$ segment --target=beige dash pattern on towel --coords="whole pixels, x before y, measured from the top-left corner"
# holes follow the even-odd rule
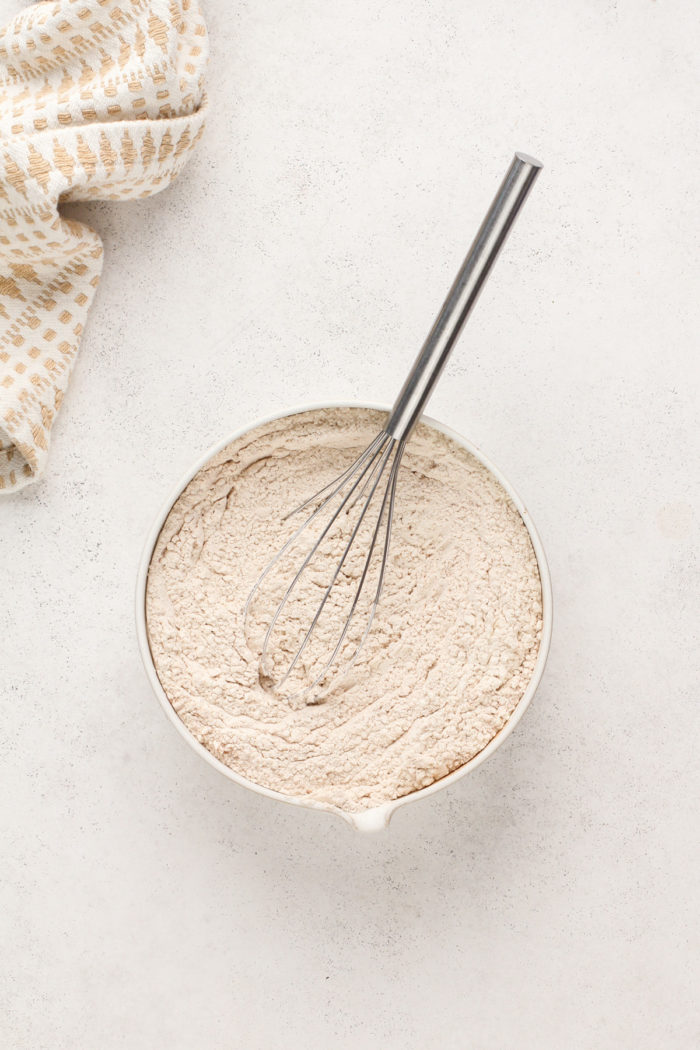
[[[87,314],[101,272],[102,248],[99,236],[86,225],[61,217],[61,202],[148,197],[168,185],[181,170],[202,133],[206,102],[203,79],[207,56],[206,28],[196,0],[43,0],[26,8],[0,34],[0,491],[11,492],[40,477],[45,470],[52,423],[63,398]]]

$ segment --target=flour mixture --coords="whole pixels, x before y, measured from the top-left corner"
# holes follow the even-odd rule
[[[259,652],[250,649],[244,627],[243,607],[257,576],[290,533],[284,515],[348,466],[381,428],[385,415],[364,409],[344,408],[301,413],[262,425],[233,442],[199,471],[172,507],[156,545],[149,571],[146,602],[149,640],[158,677],[174,709],[189,731],[219,760],[245,778],[286,795],[325,802],[351,812],[371,808],[433,783],[479,753],[509,719],[530,681],[537,657],[542,627],[542,597],[536,558],[523,520],[500,484],[474,457],[450,439],[421,423],[408,444],[402,465],[387,577],[375,623],[355,667],[318,706],[292,705],[263,687],[259,675]]]

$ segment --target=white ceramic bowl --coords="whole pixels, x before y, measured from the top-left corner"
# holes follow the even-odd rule
[[[342,402],[301,406],[267,416],[237,430],[203,454],[194,464],[167,499],[159,512],[147,538],[138,572],[136,591],[136,621],[139,647],[146,672],[154,692],[168,718],[188,744],[205,760],[231,781],[257,793],[286,803],[335,813],[360,831],[377,831],[385,828],[398,808],[418,799],[426,797],[452,784],[475,769],[493,753],[513,730],[528,706],[542,678],[550,645],[553,615],[551,580],[541,540],[526,508],[503,474],[474,446],[450,428],[429,417],[423,416],[421,421],[441,432],[466,449],[494,475],[508,493],[520,513],[527,528],[537,559],[542,588],[543,624],[540,648],[531,680],[523,696],[508,721],[485,748],[462,766],[429,786],[369,810],[353,813],[323,802],[289,797],[248,780],[223,764],[190,733],[172,707],[159,681],[150,649],[146,623],[146,587],[149,565],[159,534],[174,503],[197,472],[218,452],[250,430],[284,416],[328,408],[355,407],[388,411],[388,406]]]

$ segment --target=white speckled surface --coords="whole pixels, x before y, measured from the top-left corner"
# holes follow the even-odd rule
[[[199,153],[177,186],[152,202],[73,209],[92,220],[106,238],[105,272],[64,409],[54,431],[49,477],[0,505],[0,551],[4,628],[1,683],[3,806],[0,1044],[10,1050],[229,1050],[368,1050],[372,1048],[694,1050],[700,1041],[698,685],[700,678],[700,433],[698,133],[700,25],[694,0],[428,2],[252,4],[210,0],[212,117]],[[202,449],[249,419],[295,401],[356,397],[388,400],[426,330],[514,147],[540,154],[547,167],[430,410],[483,447],[527,499],[548,551],[555,588],[555,634],[545,682],[520,727],[497,754],[460,785],[399,813],[387,835],[365,839],[327,816],[284,807],[235,789],[183,745],[152,699],[137,657],[131,603],[143,537],[165,493]]]

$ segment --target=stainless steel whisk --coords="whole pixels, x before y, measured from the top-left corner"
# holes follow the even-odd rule
[[[382,430],[356,460],[346,470],[283,519],[310,510],[308,516],[261,573],[252,590],[245,607],[246,622],[262,583],[314,523],[329,517],[292,576],[266,630],[260,660],[260,678],[277,692],[283,691],[307,653],[317,627],[334,594],[339,578],[353,577],[345,567],[360,533],[366,533],[367,555],[358,562],[362,567],[336,642],[329,655],[327,649],[311,671],[302,665],[300,685],[285,695],[291,700],[303,697],[307,703],[318,703],[355,661],[371,628],[382,591],[387,565],[399,470],[405,446],[421,415],[510,230],[541,169],[541,163],[526,154],[516,153],[510,166],[441,309],[405,381]],[[327,553],[322,546],[334,529],[341,528],[353,509],[359,505],[357,517],[348,524],[350,534],[307,627],[305,621],[300,628],[301,641],[278,676],[269,666],[271,639],[293,595],[315,560]],[[363,626],[354,640],[348,637],[373,565],[376,578]],[[375,525],[367,518],[373,504],[379,507]]]

